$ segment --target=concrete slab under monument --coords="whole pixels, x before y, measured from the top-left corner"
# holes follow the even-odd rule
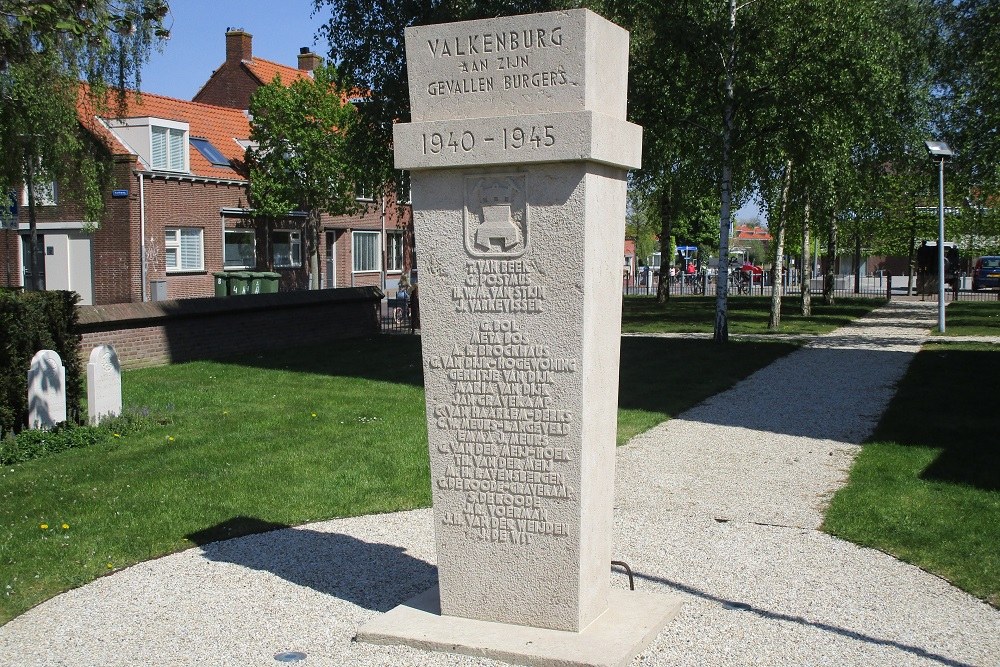
[[[607,610],[579,633],[441,615],[438,586],[435,586],[369,623],[358,633],[357,639],[366,643],[404,645],[426,650],[451,652],[538,667],[620,667],[626,665],[648,645],[665,625],[677,615],[681,605],[680,598],[614,589],[610,591]]]

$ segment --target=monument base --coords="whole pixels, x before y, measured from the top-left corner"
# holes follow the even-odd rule
[[[425,650],[440,651],[491,658],[516,664],[544,667],[619,667],[627,664],[654,639],[662,628],[678,614],[681,605],[680,598],[614,589],[610,590],[608,610],[581,632],[576,633],[441,615],[438,586],[430,589],[368,623],[356,634],[356,640],[374,644],[405,645]]]

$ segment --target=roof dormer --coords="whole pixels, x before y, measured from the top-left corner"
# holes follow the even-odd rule
[[[121,119],[108,121],[108,127],[125,144],[153,171],[181,172],[186,173],[190,172],[189,149],[189,123],[151,117]]]

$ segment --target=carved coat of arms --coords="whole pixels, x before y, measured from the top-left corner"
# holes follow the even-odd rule
[[[465,177],[464,237],[466,249],[471,256],[496,258],[517,257],[524,253],[528,246],[528,222],[524,174],[492,174]]]

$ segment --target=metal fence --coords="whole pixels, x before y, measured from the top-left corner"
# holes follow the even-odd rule
[[[386,298],[382,300],[380,316],[381,328],[382,333],[401,334],[410,334],[414,333],[418,325],[413,316],[413,308],[409,299]]]
[[[853,276],[836,276],[833,293],[835,298],[871,298],[884,299],[904,296],[919,297],[923,300],[936,301],[939,295],[936,284],[910,286],[908,276],[891,277],[890,275],[864,277],[859,281]],[[676,276],[667,282],[670,296],[714,296],[716,292],[716,277],[703,274]],[[729,278],[728,296],[732,297],[749,296],[766,296],[771,294],[771,283],[768,275],[732,274]],[[945,301],[985,301],[1000,300],[1000,290],[971,290],[971,279],[963,278],[945,288]],[[623,279],[623,295],[656,296],[658,277],[648,273],[648,279],[641,274]],[[821,296],[824,292],[824,278],[813,278],[810,282],[810,294]],[[793,296],[802,290],[797,280],[785,280],[784,293]]]

